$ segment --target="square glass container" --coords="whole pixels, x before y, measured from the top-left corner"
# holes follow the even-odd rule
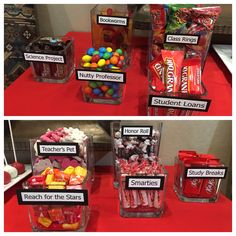
[[[73,38],[66,36],[61,37],[40,37],[36,39],[27,46],[24,54],[25,60],[29,61],[32,69],[33,73],[35,79],[40,82],[59,83],[64,83],[68,81],[74,70],[74,42]]]

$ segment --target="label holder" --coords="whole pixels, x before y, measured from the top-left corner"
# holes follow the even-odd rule
[[[101,15],[97,15],[97,24],[102,25],[116,26],[121,27],[128,27],[129,22],[129,18],[128,17],[118,16],[113,16]],[[126,23],[125,25],[123,24],[113,24],[103,23],[99,22],[99,18],[101,17],[108,18],[115,18],[126,19]]]
[[[200,37],[199,35],[187,34],[167,34],[169,33],[165,34],[165,37],[164,42],[168,44],[178,44],[193,45],[198,45]],[[185,37],[183,36],[188,37],[195,37],[197,38],[197,42],[195,43],[178,42],[174,41],[172,42],[168,42],[167,39],[168,36],[176,36]]]
[[[65,189],[61,190],[51,189],[17,189],[16,192],[19,206],[20,205],[88,205],[88,191],[86,190],[79,190]],[[65,194],[74,193],[82,193],[84,197],[84,201],[82,202],[75,202],[71,200],[65,201],[23,201],[21,193],[22,194],[23,192],[27,193],[38,193],[46,193],[44,194],[51,193],[56,193],[60,194],[65,193]]]
[[[163,190],[164,188],[165,177],[163,176],[126,176],[125,181],[125,189],[128,190]],[[160,187],[152,187],[154,188],[146,187],[130,187],[129,184],[129,179],[132,179],[130,178],[139,180],[142,179],[151,179],[149,180],[156,179],[160,179]]]
[[[151,95],[149,95],[149,99],[148,104],[149,107],[153,107],[168,108],[176,109],[189,110],[198,111],[207,112],[209,109],[211,102],[211,100],[207,99],[203,99],[187,98],[175,97],[167,96]],[[188,101],[205,102],[207,103],[205,110],[200,109],[196,108],[188,107],[184,108],[186,107],[171,106],[159,105],[151,105],[153,97],[160,98],[173,99],[184,100]]]
[[[87,81],[102,82],[106,82],[117,83],[126,84],[126,72],[117,72],[101,71],[97,71],[82,69],[76,69],[76,79],[80,81]],[[93,72],[100,74],[104,74],[102,73],[107,74],[111,73],[114,74],[112,73],[118,74],[122,74],[123,76],[123,80],[122,82],[118,81],[102,80],[97,79],[95,80],[96,79],[91,79],[87,78],[83,79],[79,78],[78,73],[79,72],[81,71],[82,72],[91,72],[95,73]]]
[[[150,137],[152,136],[153,126],[147,126],[131,125],[126,126],[128,125],[122,125],[121,128],[121,136],[135,136],[133,137],[137,136]],[[150,133],[148,135],[144,134],[124,134],[124,129],[127,128],[127,129],[130,128],[135,128],[133,127],[138,128],[145,128],[143,129],[148,128],[150,128]]]
[[[43,156],[53,156],[51,155],[64,156],[66,155],[71,156],[79,156],[80,151],[79,144],[77,143],[57,143],[41,142],[37,142],[37,150],[39,157],[40,155]],[[48,146],[75,146],[76,148],[76,153],[72,153],[74,154],[68,152],[68,153],[65,152],[61,153],[63,152],[55,153],[57,152],[53,153],[41,153],[40,151],[40,147],[41,145]]]
[[[185,175],[184,173],[185,178],[189,179],[196,178],[207,179],[205,178],[221,179],[225,179],[227,174],[228,168],[229,167],[189,167],[185,168]],[[224,176],[223,177],[219,177],[203,176],[187,176],[188,170],[190,169],[200,169],[198,170],[205,169],[214,169],[225,170]]]
[[[64,53],[60,55],[55,53],[56,54],[52,53],[48,54],[47,53],[37,52],[38,53],[34,52],[30,51],[31,52],[25,52],[23,53],[24,59],[25,61],[30,62],[36,62],[40,63],[38,62],[44,63],[55,64],[59,64],[63,65],[66,64],[66,55],[65,57]],[[38,60],[27,60],[25,57],[25,53],[32,54],[48,55],[49,56],[62,56],[64,61],[63,63],[57,62],[44,61]]]

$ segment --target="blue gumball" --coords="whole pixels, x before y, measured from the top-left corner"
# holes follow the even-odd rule
[[[92,53],[96,50],[94,48],[90,48],[87,50],[87,54],[91,56],[94,54]]]
[[[119,84],[117,83],[113,83],[112,87],[114,90],[118,90],[119,88]]]
[[[98,51],[101,53],[105,53],[106,52],[106,48],[104,47],[100,47]]]
[[[93,93],[96,95],[98,95],[103,92],[98,88],[94,88],[96,89],[93,89]]]
[[[99,57],[102,58],[103,58],[104,53],[100,52],[99,53]]]

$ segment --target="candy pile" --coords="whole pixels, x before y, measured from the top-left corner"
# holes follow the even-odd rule
[[[97,50],[93,49],[95,48],[90,48],[87,50],[87,54],[82,57],[82,65],[80,65],[84,68],[88,68],[100,71],[108,70],[113,71],[121,71],[123,67],[125,62],[124,63],[125,58],[121,49],[116,49],[115,51],[110,47],[104,48],[106,47],[101,47]]]
[[[30,53],[34,53],[52,55],[64,55],[66,64],[61,63],[57,62],[55,57],[55,63],[46,63],[38,61],[35,61],[31,63],[35,75],[37,79],[41,81],[60,82],[64,82],[64,80],[69,78],[69,76],[72,71],[74,67],[74,48],[72,39],[66,38],[61,38],[43,37],[38,39],[33,42],[26,48],[26,52]],[[40,59],[34,55],[32,60]]]
[[[155,91],[158,87],[158,91],[164,91],[168,93],[178,93],[196,95],[202,95],[203,91],[201,83],[201,61],[200,57],[197,57],[184,59],[184,51],[179,51],[161,50],[161,56],[156,58],[149,64],[149,68],[152,73],[153,77],[151,86]]]
[[[142,160],[141,162],[136,161],[132,162],[125,160],[120,161],[121,176],[120,191],[122,200],[122,207],[126,209],[134,210],[142,212],[143,211],[147,212],[148,211],[156,211],[153,209],[158,209],[163,207],[164,199],[164,190],[129,190],[125,189],[125,178],[127,175],[134,176],[164,176],[163,168],[159,162],[155,161]]]
[[[61,169],[63,170],[70,166],[75,167],[79,166],[84,167],[86,168],[87,164],[87,150],[86,143],[88,139],[88,137],[84,134],[85,133],[77,128],[71,128],[62,127],[64,128],[59,128],[53,131],[49,129],[48,130],[45,134],[41,135],[40,139],[35,142],[34,147],[35,151],[35,155],[33,159],[33,169],[35,174],[38,174],[45,170],[47,167]],[[68,142],[72,143],[74,142],[79,144],[80,149],[79,154],[79,156],[48,156],[46,157],[38,156],[37,151],[37,142],[46,142],[53,143],[51,142],[62,143]]]
[[[217,6],[211,7],[197,7],[192,4],[176,4],[162,5],[159,4],[155,5],[150,5],[150,9],[152,18],[152,28],[153,32],[152,45],[152,56],[155,58],[161,55],[161,49],[165,49],[177,51],[178,50],[184,50],[186,58],[191,58],[197,56],[201,58],[201,64],[203,69],[204,63],[209,47],[214,26],[221,12],[221,8]],[[179,38],[175,35],[192,36],[198,36],[196,37],[182,38],[181,43]],[[166,41],[166,35],[170,35],[168,43]]]
[[[61,205],[63,206],[55,205],[37,205],[32,207],[33,215],[37,230],[54,231],[73,231],[78,230],[81,226],[83,207],[78,205],[69,206]],[[69,166],[63,172],[57,169],[47,168],[39,175],[35,175],[27,180],[27,188],[32,189],[82,189],[87,175],[87,170],[79,166],[75,167]]]
[[[58,189],[81,189],[82,187],[81,185],[84,181],[87,175],[87,169],[80,166],[75,167],[71,166],[68,166],[64,171],[60,171],[60,170],[55,168],[53,169],[49,167],[44,170],[40,175],[35,175],[28,179],[27,182],[29,187],[32,188],[37,188]]]
[[[193,168],[197,167],[201,168],[212,167],[223,167],[223,165],[218,158],[212,155],[206,154],[199,154],[194,151],[179,151],[178,159],[175,165],[176,174],[175,175],[175,187],[177,192],[181,193],[184,197],[193,198],[211,198],[216,196],[219,186],[220,180],[215,178],[186,178],[186,168]]]
[[[117,158],[120,159],[124,159],[132,161],[137,161],[145,159],[152,161],[156,160],[156,155],[158,151],[160,139],[160,132],[157,130],[153,130],[153,132],[152,137],[147,137],[139,136],[133,137],[121,136],[121,132],[119,131],[115,132],[114,137],[114,146]]]

